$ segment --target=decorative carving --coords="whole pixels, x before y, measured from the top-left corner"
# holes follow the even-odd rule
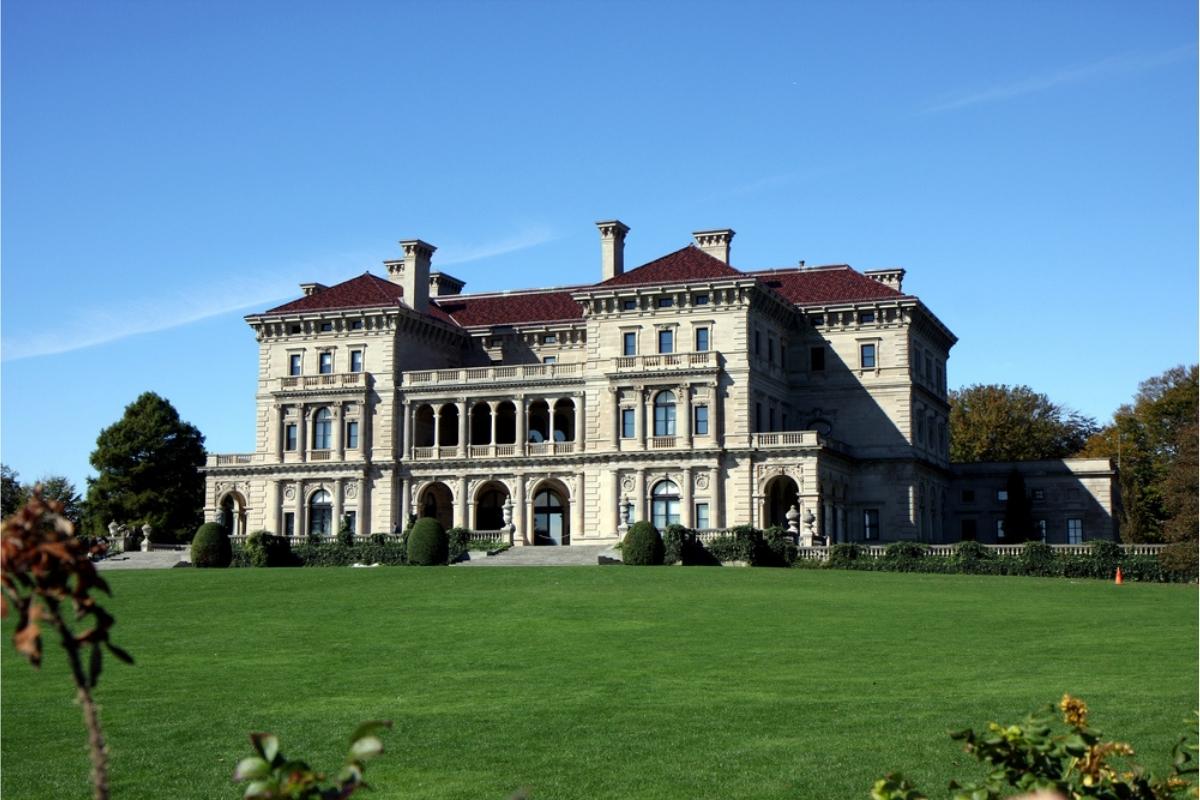
[[[704,491],[709,488],[709,476],[705,473],[701,473],[695,476],[694,485],[697,490]]]
[[[626,493],[634,491],[636,484],[635,480],[633,476],[627,476],[622,479],[621,484],[622,491]]]
[[[296,490],[294,486],[289,486],[284,489],[283,495],[285,500],[289,501],[293,501],[296,496]]]
[[[357,482],[352,482],[345,486],[344,494],[347,499],[356,499],[358,490],[357,487]]]

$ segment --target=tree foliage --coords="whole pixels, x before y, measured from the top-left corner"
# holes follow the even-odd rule
[[[1195,542],[1197,537],[1196,497],[1197,489],[1197,416],[1200,410],[1196,365],[1175,367],[1140,384],[1133,403],[1121,406],[1114,414],[1112,422],[1093,435],[1082,450],[1081,455],[1110,458],[1119,465],[1122,506],[1121,519],[1122,537],[1128,541],[1160,541]]]
[[[6,519],[12,515],[23,503],[22,499],[24,491],[17,472],[6,465],[0,464],[0,517]]]
[[[1028,386],[988,385],[974,385],[950,392],[950,458],[955,462],[1010,461],[1055,459],[1073,456],[1099,428],[1095,420],[1080,413],[1052,402],[1046,395],[1035,392]]]
[[[14,513],[27,502],[34,492],[35,488],[40,487],[41,497],[45,500],[58,502],[61,506],[61,514],[73,523],[76,529],[80,529],[85,513],[84,502],[72,481],[61,475],[44,476],[34,483],[23,483],[19,481],[18,473],[5,465],[0,465],[0,479],[3,493],[2,516],[6,518]]]
[[[94,535],[104,534],[110,521],[129,524],[151,524],[153,538],[162,541],[187,541],[200,522],[204,493],[204,480],[198,469],[205,461],[204,437],[194,426],[181,420],[177,411],[167,400],[152,392],[145,392],[126,408],[122,419],[101,431],[89,462],[99,475],[88,481],[88,526]]]

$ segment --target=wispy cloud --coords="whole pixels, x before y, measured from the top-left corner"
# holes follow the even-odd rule
[[[456,265],[507,254],[535,247],[560,238],[557,234],[547,226],[539,225],[525,228],[510,236],[489,242],[468,244],[452,242],[440,248],[434,262],[443,265]]]
[[[938,113],[980,104],[1001,101],[1048,90],[1061,86],[1080,83],[1091,80],[1149,70],[1195,56],[1196,46],[1190,44],[1157,53],[1132,53],[1115,56],[1087,64],[1068,67],[1052,73],[946,98],[921,109],[925,113]]]
[[[268,304],[298,295],[298,282],[330,275],[349,277],[362,270],[364,263],[372,263],[359,254],[347,254],[314,262],[267,270],[247,269],[221,279],[219,291],[214,291],[211,285],[185,287],[155,296],[146,296],[99,308],[85,308],[72,312],[69,317],[50,328],[27,334],[5,335],[0,346],[0,360],[7,361],[60,354],[114,342],[138,335],[169,330],[235,311],[261,310]]]

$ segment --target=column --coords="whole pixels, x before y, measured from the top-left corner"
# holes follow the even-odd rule
[[[274,407],[274,418],[275,422],[274,426],[275,436],[275,455],[276,461],[282,463],[284,456],[284,451],[286,420],[283,412],[284,406],[277,404]]]
[[[297,443],[299,460],[303,462],[307,460],[308,445],[307,423],[308,405],[304,403],[298,404],[297,437]]]
[[[525,501],[525,478],[521,475],[517,475],[514,480],[513,504],[514,524],[516,529],[513,538],[515,547],[526,544],[526,526],[528,518]],[[522,398],[521,403],[525,403]]]
[[[456,485],[455,498],[453,514],[453,526],[458,527],[467,527],[467,508],[468,504],[467,489],[467,480],[465,476],[460,476],[457,480]]]
[[[610,445],[612,450],[617,450],[619,447],[621,428],[621,413],[620,390],[610,387],[609,390],[612,400],[610,406],[613,413],[613,419],[610,429]]]
[[[307,535],[307,528],[305,516],[304,493],[305,485],[303,480],[298,480],[295,487],[296,493],[294,501],[294,533],[297,538],[303,537]]]
[[[411,511],[410,507],[411,493],[410,479],[407,476],[400,480],[399,515],[399,519],[395,522],[400,526],[401,532],[407,525]]]
[[[282,534],[281,527],[282,486],[280,480],[274,479],[269,482],[267,495],[269,505],[264,516],[264,524],[267,529],[278,534]]]
[[[371,477],[368,471],[360,482],[360,486],[357,517],[359,530],[354,532],[365,535],[370,534],[372,530],[371,499],[372,487]]]
[[[718,447],[724,447],[724,404],[719,381],[713,381],[710,385],[710,425],[714,445]]]
[[[497,417],[498,401],[488,401],[490,420],[490,438],[489,440],[490,448],[489,452],[494,456],[496,453],[495,447],[497,443]]]
[[[637,521],[645,520],[649,518],[646,498],[647,490],[645,478],[645,469],[639,468],[636,473],[634,492],[634,496],[630,498],[633,504],[633,512],[630,516],[630,523]]]
[[[577,541],[577,537],[586,539],[583,520],[584,501],[583,494],[583,475],[576,473],[571,482],[570,517],[570,539],[573,544]]]
[[[684,527],[693,528],[695,524],[694,515],[693,490],[693,477],[691,468],[684,468],[682,478],[682,484],[680,487],[680,502],[681,508],[680,520]]]
[[[441,405],[434,407],[433,422],[434,426],[433,433],[433,444],[435,449],[434,452],[437,453],[440,446]]]
[[[709,471],[710,483],[710,525],[715,528],[724,528],[725,483],[721,480],[721,471],[719,465]]]
[[[403,449],[401,455],[401,460],[407,460],[411,458],[413,445],[413,436],[414,410],[411,402],[405,401],[403,405],[403,414],[402,418],[403,430]]]
[[[339,402],[334,404],[331,410],[333,417],[333,448],[336,452],[336,457],[339,462],[344,461],[344,442],[345,410],[344,403]]]
[[[574,433],[575,441],[575,452],[582,452],[585,446],[584,442],[585,430],[585,399],[583,393],[574,397],[575,419]]]
[[[331,532],[335,537],[340,530],[342,515],[343,478],[334,479],[332,503],[332,528]]]
[[[459,457],[464,457],[468,454],[467,433],[468,429],[467,408],[467,402],[465,398],[460,398],[457,403],[459,417],[458,420],[458,445],[457,449]]]
[[[513,399],[516,406],[515,411],[516,445],[517,443],[516,453],[523,456],[526,452],[526,448],[528,424],[528,401],[523,395]],[[521,505],[517,504],[518,509],[521,509]]]
[[[682,405],[683,409],[683,430],[684,442],[689,449],[692,445],[693,440],[692,433],[692,418],[691,385],[686,383],[680,387],[680,391],[683,401]]]
[[[645,449],[646,445],[646,390],[640,386],[636,388],[635,400],[637,404],[635,411],[635,425],[638,443],[641,449]]]

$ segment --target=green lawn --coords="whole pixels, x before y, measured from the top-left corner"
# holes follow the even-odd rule
[[[228,780],[254,729],[277,732],[285,750],[334,769],[354,723],[371,718],[395,719],[386,754],[367,771],[379,798],[504,798],[521,786],[538,798],[863,798],[875,776],[900,767],[931,790],[976,769],[945,731],[998,719],[1013,720],[1069,690],[1089,701],[1097,727],[1131,741],[1146,764],[1160,771],[1197,705],[1197,588],[1043,579],[758,569],[606,568],[190,570],[113,573],[114,640],[136,656],[134,668],[110,659],[98,691],[111,748],[114,798],[236,798],[241,794]],[[60,651],[50,644],[45,668],[36,674],[11,649],[11,621],[4,626],[1,793],[5,800],[88,797],[85,738]]]

